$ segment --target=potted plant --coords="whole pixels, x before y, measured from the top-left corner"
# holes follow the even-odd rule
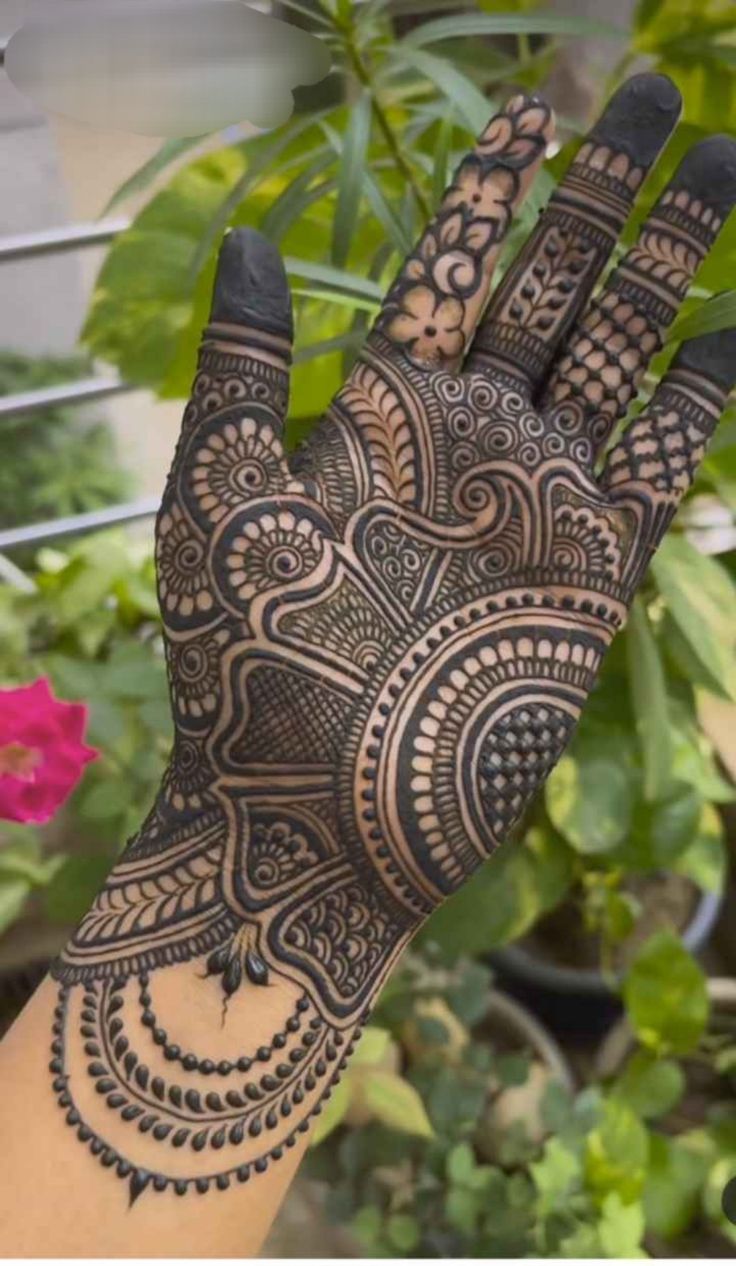
[[[617,1053],[610,1067],[602,1053],[598,1063],[602,1076],[576,1093],[554,1074],[539,1091],[533,1071],[537,1055],[518,1051],[490,1009],[485,1020],[477,1014],[495,992],[479,991],[479,964],[441,974],[436,964],[416,955],[377,1009],[375,1032],[382,1033],[383,1050],[368,1051],[356,1075],[358,1112],[352,1086],[318,1136],[305,1167],[312,1231],[305,1229],[305,1186],[298,1195],[300,1244],[310,1235],[344,1255],[451,1257],[612,1257],[729,1255],[732,1231],[720,1208],[721,1193],[734,1164],[733,1097],[734,1035],[714,1034],[703,973],[673,933],[661,931],[642,945],[627,971],[623,987],[630,1027],[622,1063],[620,1042],[610,1039]],[[701,1050],[730,1101],[712,1100],[707,1118],[685,1121],[677,1115],[686,1101],[684,1062]],[[404,1120],[366,1110],[366,1088],[374,1076],[381,1087],[373,1102],[403,1106]],[[385,1087],[399,1076],[405,1091],[387,1096]],[[466,1028],[454,1008],[469,1005],[471,1024]],[[285,1254],[294,1242],[282,1237],[272,1242]]]
[[[593,1084],[576,1093],[563,1069],[545,1063],[549,1035],[535,1048],[526,1016],[517,1032],[515,1008],[495,1010],[485,968],[475,963],[440,972],[437,963],[416,955],[377,1009],[376,1019],[393,1045],[391,1076],[400,1075],[408,1087],[406,1129],[365,1110],[365,1089],[373,1076],[385,1077],[387,1071],[366,1065],[356,1074],[362,1085],[359,1116],[351,1114],[354,1090],[348,1086],[343,1101],[309,1153],[305,1170],[312,1190],[312,1210],[319,1210],[318,1242],[333,1245],[323,1219],[342,1229],[341,1251],[375,1256],[468,1257],[641,1257],[647,1226],[643,1195],[649,1173],[650,1134],[639,1113],[624,1099]],[[548,1075],[540,1080],[536,1069],[541,1061]],[[290,1251],[284,1238],[276,1242],[281,1252]]]
[[[449,1164],[455,1189],[447,1232],[462,1218],[463,1191],[472,1189],[477,1206],[482,1202],[485,1176],[540,1148],[547,1133],[542,1109],[551,1087],[572,1095],[573,1078],[563,1051],[541,1025],[523,1006],[491,987],[490,973],[484,965],[464,960],[449,971],[433,956],[409,954],[385,991],[346,1073],[319,1119],[304,1172],[270,1243],[288,1255],[288,1228],[297,1216],[302,1252],[305,1238],[355,1254],[371,1246],[370,1224],[375,1223],[375,1246],[403,1254],[419,1247],[424,1235],[414,1215],[401,1210],[414,1187],[415,1167],[429,1161],[437,1172],[432,1200],[437,1204],[443,1169]],[[394,1192],[384,1221],[362,1211],[356,1222],[344,1179],[349,1171],[356,1180],[365,1163],[384,1196]],[[329,1226],[343,1223],[338,1242]]]
[[[649,1249],[653,1256],[670,1256],[674,1244],[679,1254],[699,1256],[732,1256],[736,1239],[736,1226],[723,1210],[723,1190],[736,1171],[736,979],[707,978],[679,941],[663,931],[644,944],[632,961],[621,986],[627,1014],[605,1035],[595,1058],[595,1073],[614,1095],[646,1121],[650,1132],[648,1173],[642,1196],[647,1220]]]

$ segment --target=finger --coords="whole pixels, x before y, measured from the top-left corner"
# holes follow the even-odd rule
[[[586,313],[554,369],[545,392],[543,407],[561,406],[567,415],[573,409],[591,442],[591,463],[602,449],[615,425],[625,414],[652,356],[661,349],[664,334],[676,315],[681,300],[736,201],[736,141],[725,136],[709,138],[689,151],[644,225],[637,242],[612,275],[602,293],[591,302]]]
[[[628,80],[614,95],[575,158],[526,245],[494,293],[473,342],[466,368],[511,375],[519,387],[533,394],[540,390],[560,342],[582,309],[613,248],[642,183],[678,120],[682,98],[667,76],[643,73]]]
[[[602,476],[602,484],[613,503],[633,509],[637,527],[625,584],[633,591],[690,485],[720,416],[728,393],[736,383],[736,328],[703,335],[684,344],[653,396],[649,407],[631,423],[609,455]]]
[[[452,368],[459,366],[486,299],[492,272],[515,209],[519,206],[543,160],[546,147],[555,130],[550,109],[539,96],[516,95],[491,121],[460,165],[436,215],[404,265],[388,294],[374,329],[422,366]]]
[[[245,402],[257,404],[269,413],[272,423],[281,431],[285,418],[288,396],[288,369],[290,364],[293,327],[290,291],[283,262],[277,248],[251,227],[232,230],[225,236],[219,254],[210,317],[202,336],[197,373],[185,425]]]
[[[290,479],[281,443],[288,397],[288,368],[291,357],[292,316],[289,286],[278,250],[256,231],[248,228],[231,231],[225,238],[220,249],[209,322],[202,335],[197,372],[171,474],[170,487],[184,503],[194,521],[206,532],[246,499],[284,488]]]

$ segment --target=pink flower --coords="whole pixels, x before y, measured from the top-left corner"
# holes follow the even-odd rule
[[[57,700],[52,694],[47,679],[41,678],[29,686],[0,690],[0,819],[24,822],[47,822],[69,795],[81,776],[84,766],[97,755],[95,750],[84,745],[83,738],[87,715],[86,705]]]

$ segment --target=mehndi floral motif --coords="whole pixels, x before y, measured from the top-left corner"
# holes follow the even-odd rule
[[[286,485],[289,477],[280,447],[276,443],[271,427],[258,422],[252,417],[245,416],[236,422],[228,422],[220,428],[212,429],[204,444],[197,448],[191,477],[193,492],[201,508],[213,523],[217,523],[232,509],[240,505],[244,498],[259,495]]]
[[[436,217],[419,242],[390,291],[378,327],[411,357],[436,366],[457,362],[464,351],[466,310],[476,303],[495,250],[507,232],[524,169],[537,160],[546,143],[545,131],[550,119],[549,109],[537,99],[518,95],[493,119],[477,142],[475,149],[460,165]]]
[[[228,585],[241,601],[247,601],[260,592],[293,582],[310,573],[319,562],[323,552],[321,536],[312,519],[287,509],[272,511],[268,510],[253,517],[248,517],[230,543],[226,559]]]
[[[195,535],[180,506],[175,501],[159,518],[156,552],[159,592],[163,610],[170,616],[177,615],[185,620],[195,614],[207,616],[211,611],[214,603],[206,560],[205,543]]]

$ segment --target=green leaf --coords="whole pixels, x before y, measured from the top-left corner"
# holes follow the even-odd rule
[[[359,331],[352,330],[344,334],[332,338],[323,340],[297,348],[294,353],[293,360],[294,365],[302,364],[331,352],[340,351],[356,352],[363,341],[364,335]]]
[[[349,1107],[351,1098],[349,1081],[345,1079],[338,1082],[333,1086],[330,1097],[324,1105],[311,1135],[310,1146],[315,1147],[325,1139],[342,1121]]]
[[[285,7],[292,10],[309,19],[310,23],[314,23],[329,31],[334,31],[334,23],[327,19],[325,15],[307,5],[303,5],[294,0],[280,0],[280,3]]]
[[[708,714],[715,707],[717,715],[725,710],[729,714],[733,705],[729,703],[720,704],[709,697],[703,699],[696,689],[694,711],[690,701],[670,699],[671,733],[674,752],[673,775],[679,782],[686,783],[695,789],[703,799],[718,803],[731,803],[736,797],[734,785],[722,776],[717,765],[714,744],[703,732],[698,716],[702,705]],[[728,744],[728,737],[724,731],[724,740]],[[720,734],[720,728],[716,733],[715,738]]]
[[[679,874],[687,876],[703,890],[717,893],[722,891],[725,883],[728,865],[728,860],[722,821],[716,809],[710,804],[704,804],[696,830],[689,844],[674,860],[673,869]]]
[[[360,1244],[368,1250],[372,1250],[380,1236],[382,1228],[382,1219],[380,1210],[375,1205],[367,1205],[358,1209],[351,1221],[350,1228]]]
[[[534,829],[528,832],[523,841],[509,841],[456,892],[437,909],[419,934],[419,944],[438,944],[447,959],[453,960],[461,955],[481,953],[520,937],[541,914],[559,903],[571,884],[573,867],[573,855],[560,839],[551,832]]]
[[[380,304],[383,293],[379,285],[367,278],[360,277],[345,270],[299,258],[286,257],[284,261],[288,273],[292,276],[321,284],[333,291],[339,292],[345,295],[368,299]]]
[[[598,1225],[598,1232],[604,1256],[619,1259],[645,1258],[649,1256],[642,1247],[641,1242],[645,1229],[645,1221],[643,1209],[639,1201],[624,1203],[618,1192],[612,1192],[604,1200],[602,1206],[602,1216]]]
[[[119,705],[112,701],[97,695],[91,699],[87,737],[92,746],[108,750],[120,740],[125,730],[126,716],[125,710]],[[93,684],[88,681],[87,690]]]
[[[45,886],[51,881],[63,862],[63,856],[59,854],[43,856],[40,840],[36,837],[27,839],[18,839],[9,843],[4,842],[0,848],[0,883],[19,878],[32,888],[40,888]]]
[[[130,798],[130,789],[124,781],[113,782],[107,777],[97,782],[82,794],[77,801],[77,810],[82,818],[93,822],[116,817],[127,808]]]
[[[391,1035],[387,1030],[374,1026],[367,1026],[363,1032],[357,1044],[351,1060],[351,1066],[368,1066],[380,1063],[385,1057],[388,1051],[391,1040]]]
[[[586,1223],[578,1222],[573,1231],[562,1238],[557,1248],[557,1255],[569,1259],[575,1259],[579,1261],[588,1261],[597,1260],[601,1257],[602,1249],[596,1226]]]
[[[707,1170],[707,1160],[681,1144],[678,1138],[671,1139],[663,1135],[653,1134],[650,1138],[650,1148],[646,1180],[642,1198],[648,1231],[669,1241],[681,1235],[695,1219],[698,1211],[700,1189]]]
[[[462,1185],[470,1182],[476,1166],[475,1157],[471,1147],[468,1143],[461,1143],[454,1146],[447,1156],[446,1165],[447,1177],[451,1182]]]
[[[734,654],[736,647],[736,587],[724,567],[715,560],[700,553],[682,535],[670,534],[662,543],[652,562],[653,573],[671,615],[696,660],[700,661],[711,676],[731,699],[736,699],[736,665]]]
[[[699,966],[673,933],[663,930],[650,937],[636,955],[624,979],[623,996],[630,1022],[643,1045],[658,1053],[686,1054],[696,1046],[707,1024],[709,1007],[705,977]]]
[[[167,698],[158,699],[152,698],[143,701],[140,705],[138,714],[141,720],[155,735],[164,737],[169,740],[173,738],[173,725],[170,706]]]
[[[331,256],[333,264],[340,268],[345,265],[353,238],[362,192],[363,174],[367,167],[367,151],[371,129],[372,110],[371,95],[365,91],[351,107],[349,123],[345,133],[338,183],[338,194],[333,227]]]
[[[495,1070],[502,1085],[507,1087],[524,1085],[529,1078],[531,1061],[529,1056],[523,1052],[512,1052],[498,1056],[495,1062]]]
[[[404,37],[402,43],[409,47],[420,47],[443,40],[477,36],[525,34],[546,34],[564,36],[623,38],[626,34],[625,29],[610,24],[578,17],[555,14],[543,9],[533,14],[490,14],[476,13],[460,14],[434,20],[421,25]]]
[[[126,574],[129,569],[129,562],[122,544],[113,534],[102,533],[87,543],[84,552],[72,557],[58,578],[58,586],[53,599],[53,609],[54,617],[62,628],[67,628],[80,622],[82,617],[94,612],[103,602],[118,579]]]
[[[421,50],[404,41],[396,44],[391,50],[391,57],[399,66],[408,65],[434,83],[456,109],[470,131],[476,136],[486,127],[493,108],[484,95],[471,80],[447,60]]]
[[[529,1167],[531,1175],[540,1197],[539,1206],[539,1213],[543,1216],[553,1211],[573,1193],[579,1186],[582,1173],[582,1167],[579,1155],[558,1138],[552,1137],[546,1141],[542,1157],[539,1161],[531,1163]]]
[[[685,1077],[680,1065],[671,1060],[658,1059],[647,1051],[636,1051],[630,1058],[614,1087],[614,1094],[628,1105],[636,1114],[644,1119],[655,1119],[670,1111],[679,1101],[685,1089]]]
[[[107,877],[112,861],[110,857],[97,854],[78,854],[66,858],[44,894],[44,907],[49,918],[60,923],[76,923],[88,909]]]
[[[6,931],[20,916],[33,886],[27,880],[21,878],[0,878],[0,933]]]
[[[479,1197],[468,1188],[454,1187],[447,1192],[445,1199],[445,1213],[449,1224],[469,1237],[473,1236],[482,1207]]]
[[[396,1213],[389,1217],[386,1223],[386,1234],[392,1246],[403,1254],[409,1253],[419,1245],[421,1237],[421,1229],[417,1219],[407,1214]]]
[[[243,152],[231,147],[203,157],[183,168],[142,210],[129,229],[114,240],[100,272],[82,336],[93,353],[117,367],[123,377],[140,384],[161,388],[189,318],[196,280],[195,260],[205,231],[227,191],[231,190],[243,172],[246,160]]]
[[[388,1127],[410,1134],[426,1138],[432,1137],[432,1127],[421,1099],[412,1085],[397,1074],[388,1072],[376,1071],[365,1077],[362,1087],[365,1103],[378,1120]]]
[[[610,856],[618,864],[628,869],[644,872],[674,866],[679,858],[691,845],[696,836],[703,803],[700,793],[686,784],[673,783],[670,795],[665,801],[655,804],[639,801],[635,806],[627,838]]]
[[[673,757],[664,670],[657,645],[643,601],[637,596],[630,610],[626,633],[631,697],[643,759],[645,798],[651,801],[662,799],[666,794],[671,775]]]
[[[166,167],[180,157],[206,140],[206,134],[197,137],[181,138],[171,138],[164,141],[154,155],[149,159],[118,187],[104,208],[102,216],[110,215],[111,211],[129,198],[146,190]]]
[[[404,220],[385,195],[378,181],[373,178],[370,171],[366,170],[363,175],[364,192],[374,214],[384,230],[388,238],[400,255],[408,254],[413,248],[414,243],[411,231],[407,227]]]
[[[439,206],[450,179],[450,162],[455,124],[453,119],[448,115],[441,121],[434,150],[434,157],[432,179],[432,201],[435,206]]]
[[[669,333],[668,342],[690,339],[701,335],[736,326],[736,290],[730,290],[717,295],[701,305],[694,311],[676,321]]]
[[[648,1137],[645,1129],[634,1112],[622,1101],[613,1098],[604,1102],[602,1122],[588,1136],[585,1152],[585,1181],[592,1193],[602,1204],[606,1196],[613,1192],[617,1193],[626,1204],[640,1197],[644,1184],[648,1151]]]
[[[102,686],[105,694],[115,699],[125,699],[147,701],[157,697],[162,701],[168,700],[164,660],[155,656],[150,647],[133,642],[118,647],[110,658],[104,669],[102,676]]]
[[[327,287],[312,287],[292,285],[291,290],[293,295],[319,300],[355,310],[365,311],[374,315],[380,308],[378,301],[365,299],[346,291],[337,291]]]
[[[326,146],[320,148],[313,162],[298,174],[273,201],[263,216],[259,227],[261,232],[273,242],[278,243],[313,200],[321,198],[336,187],[334,180],[324,181],[315,188],[314,184],[315,178],[334,163],[335,157],[330,147]]]
[[[598,854],[612,850],[625,839],[631,823],[633,796],[632,776],[624,746],[616,735],[588,733],[584,741],[579,737],[574,750],[564,755],[548,777],[545,792],[545,801],[550,818],[556,828],[579,853]]]
[[[196,277],[240,206],[246,203],[262,180],[267,179],[278,171],[275,160],[286,153],[288,157],[294,142],[299,142],[298,162],[300,166],[312,157],[304,137],[327,111],[294,116],[281,129],[261,135],[245,143],[242,149],[247,161],[246,169],[235,182],[208,219],[194,255],[191,266],[192,275]],[[282,162],[281,171],[287,165]]]

